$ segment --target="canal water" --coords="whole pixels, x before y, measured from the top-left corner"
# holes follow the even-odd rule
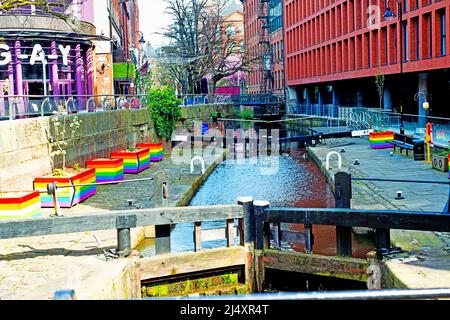
[[[248,159],[228,159],[219,165],[199,190],[190,202],[190,206],[230,204],[236,204],[239,197],[250,196],[257,200],[269,201],[271,206],[286,207],[321,208],[334,207],[334,196],[321,172],[312,160],[308,159],[306,150],[299,148],[290,148],[288,152],[283,152],[278,156],[260,156]],[[313,226],[314,238],[314,248],[313,253],[332,256],[336,254],[335,226]],[[194,251],[193,231],[194,227],[193,223],[177,224],[172,231],[171,236],[172,252],[179,252]],[[368,237],[353,235],[353,258],[365,258],[367,252],[374,248],[373,241]],[[141,253],[145,256],[151,256],[155,255],[153,238],[141,244]],[[226,239],[202,242],[202,249],[208,249],[226,246]],[[282,250],[304,252],[304,244],[282,243]],[[224,228],[224,221],[202,223],[202,230]],[[281,224],[283,229],[302,232],[304,230],[303,225],[295,225]],[[234,242],[239,244],[239,233]]]

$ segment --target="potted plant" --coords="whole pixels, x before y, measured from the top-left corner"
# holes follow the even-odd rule
[[[142,172],[150,167],[150,148],[144,148],[131,146],[131,147],[111,153],[111,159],[123,159],[124,165],[124,173],[129,174],[136,174]]]
[[[445,172],[448,172],[448,161],[449,155],[448,151],[443,151],[439,152],[433,152],[431,155],[432,167],[437,170]]]
[[[152,139],[150,142],[146,142],[137,145],[138,148],[149,148],[150,150],[150,161],[153,162],[159,162],[163,160],[164,156],[164,149],[162,141],[159,139]],[[144,138],[145,141],[149,141],[150,140],[147,135]]]
[[[53,136],[48,132],[49,142],[54,150],[51,154],[53,171],[49,174],[44,176],[35,178],[33,182],[33,189],[41,192],[41,207],[48,208],[54,207],[53,196],[47,193],[47,186],[53,183],[57,183],[56,196],[58,204],[61,208],[70,208],[96,194],[96,185],[88,185],[96,182],[96,178],[95,169],[89,168],[80,168],[79,164],[76,164],[71,168],[66,167],[66,148],[68,145],[67,139],[75,137],[80,128],[82,121],[76,116],[69,116],[55,112],[50,121],[53,126]],[[55,167],[55,158],[60,155],[62,159],[62,165],[60,169]],[[70,134],[66,133],[70,130]]]
[[[96,181],[100,183],[107,182],[116,182],[124,180],[124,159],[109,159],[97,158],[99,159],[89,160],[85,163],[87,168],[94,168],[96,172]]]
[[[161,139],[164,146],[164,150],[169,151],[171,150],[171,139],[177,123],[180,119],[181,115],[181,110],[180,106],[183,100],[178,99],[173,89],[166,86],[160,86],[162,87],[150,88],[148,95],[148,106],[154,125],[157,137]]]
[[[394,131],[386,131],[382,132],[370,132],[369,137],[369,144],[370,148],[375,149],[380,149],[393,148],[394,135]]]
[[[41,215],[40,193],[37,191],[0,191],[0,220],[7,220],[38,217]]]

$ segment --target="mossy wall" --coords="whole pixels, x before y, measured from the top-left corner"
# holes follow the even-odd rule
[[[51,166],[49,137],[55,134],[48,117],[9,121],[3,121],[0,127],[0,185],[3,190],[25,190],[32,189],[32,178],[51,172]],[[141,110],[124,110],[109,112],[76,114],[82,122],[79,131],[73,139],[68,139],[66,162],[67,167],[79,162],[82,168],[87,160],[99,157],[109,157],[111,152],[143,140],[145,134],[153,135],[153,127],[149,111],[145,109]],[[72,116],[68,116],[66,124],[66,131],[70,134],[70,126]],[[62,161],[61,156],[55,159],[55,166],[60,168]]]
[[[194,295],[217,295],[244,294],[248,293],[248,289],[246,285],[239,283],[239,276],[238,272],[226,272],[222,274],[199,277],[189,277],[177,280],[168,280],[149,284],[149,283],[142,285],[142,297],[170,297]]]

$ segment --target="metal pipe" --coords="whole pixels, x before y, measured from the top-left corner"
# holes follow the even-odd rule
[[[136,182],[149,181],[154,180],[154,177],[150,177],[152,178],[143,178],[139,179],[125,180],[114,182],[104,182],[85,184],[77,184],[65,186],[56,186],[56,189],[64,189],[68,188],[79,187],[105,185],[115,185],[123,183],[131,183]],[[47,193],[47,190],[41,190],[43,191],[38,191],[41,193]]]
[[[433,184],[437,184],[450,185],[450,182],[437,182],[431,181],[415,180],[411,180],[391,179],[371,178],[353,178],[352,176],[351,180],[356,181],[371,181],[386,182],[390,182],[409,183],[414,183]]]
[[[386,300],[409,299],[427,299],[450,298],[450,288],[439,288],[437,289],[397,290],[378,290],[356,291],[317,292],[285,293],[265,293],[261,294],[222,296],[187,297],[169,298],[172,300],[188,300],[192,299],[199,300],[280,300]],[[148,301],[153,299],[144,299]]]

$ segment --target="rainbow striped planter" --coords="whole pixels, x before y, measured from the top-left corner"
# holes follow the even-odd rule
[[[96,173],[96,180],[98,183],[107,182],[115,182],[124,180],[124,159],[93,159],[95,160],[90,160],[86,162],[86,167],[95,169]]]
[[[58,186],[69,186],[71,187],[57,189],[57,199],[58,203],[61,208],[70,208],[96,194],[96,185],[88,186],[74,186],[78,184],[85,184],[96,183],[96,174],[95,169],[92,168],[82,169],[77,173],[73,172],[69,177],[57,177],[50,175],[43,177],[35,178],[33,184],[34,190],[47,191],[47,185],[56,182]],[[44,208],[54,208],[53,197],[45,192],[46,193],[41,193],[41,206]]]
[[[388,131],[384,132],[371,132],[369,135],[369,142],[370,148],[375,149],[380,149],[393,148],[394,135],[394,131]]]
[[[0,193],[0,220],[11,220],[16,219],[29,218],[40,217],[41,215],[40,193],[37,191],[7,191]]]
[[[164,151],[162,142],[158,142],[160,143],[148,143],[138,144],[137,147],[140,148],[149,148],[150,150],[150,158],[151,162],[159,162],[163,160],[164,156]]]
[[[150,148],[139,148],[133,151],[123,150],[111,153],[111,159],[123,159],[124,163],[124,173],[129,174],[136,174],[142,172],[150,167]]]

